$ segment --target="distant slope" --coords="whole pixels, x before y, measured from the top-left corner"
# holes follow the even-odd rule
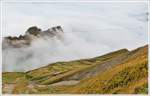
[[[102,56],[89,59],[71,61],[69,62],[60,62],[54,63],[44,67],[26,72],[25,73],[7,72],[2,74],[3,78],[3,93],[101,93],[99,94],[106,93],[115,93],[113,94],[120,93],[147,93],[147,86],[148,70],[147,66],[148,60],[147,56],[148,52],[148,47],[147,45],[145,46],[137,49],[130,52],[126,49],[122,49]],[[7,88],[10,87],[12,88]]]

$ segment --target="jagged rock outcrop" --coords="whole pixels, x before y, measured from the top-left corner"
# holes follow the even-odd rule
[[[36,35],[40,34],[41,30],[42,29],[40,29],[35,26],[31,27],[26,31],[26,34],[31,34],[35,36],[38,36]]]
[[[56,37],[61,38],[60,34],[64,33],[63,32],[63,30],[61,26],[58,26],[50,28],[47,30],[42,31],[41,29],[35,26],[33,26],[28,29],[27,30],[24,35],[21,35],[17,37],[18,36],[10,37],[12,36],[4,37],[3,39],[3,43],[2,41],[3,47],[3,48],[7,48],[8,46],[10,47],[19,48],[25,46],[29,46],[31,43],[33,39],[40,38],[48,37],[52,38],[56,36]]]

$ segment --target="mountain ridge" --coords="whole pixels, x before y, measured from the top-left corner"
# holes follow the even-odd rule
[[[11,37],[13,36],[8,36],[3,38],[3,43],[2,41],[3,46],[3,50],[4,49],[11,46],[14,48],[18,48],[26,46],[28,46],[32,43],[33,39],[47,37],[52,38],[56,36],[59,38],[61,38],[60,34],[64,33],[63,32],[63,30],[61,26],[58,26],[50,28],[46,30],[42,30],[36,26],[31,26],[33,27],[28,28],[24,35],[21,35],[17,37],[18,36]]]

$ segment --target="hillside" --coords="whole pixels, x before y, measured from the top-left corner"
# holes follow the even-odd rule
[[[111,93],[115,94],[120,93],[142,93],[147,94],[148,90],[148,58],[148,47],[146,44],[146,46],[138,48],[132,51],[128,51],[127,49],[123,49],[103,55],[98,57],[87,59],[78,60],[67,62],[57,62],[44,67],[29,71],[25,72],[4,72],[2,75],[3,89],[3,93],[13,93],[17,94],[24,93],[32,93],[30,94],[37,93],[75,93],[102,94]]]
[[[130,53],[125,61],[121,64],[117,66],[115,66],[109,70],[107,70],[101,74],[98,74],[98,75],[91,78],[86,79],[81,81],[80,83],[75,86],[74,86],[71,88],[67,89],[67,93],[102,93],[115,93],[113,94],[122,93],[147,93],[148,91],[147,86],[148,88],[148,69],[147,62],[148,64],[147,55],[147,47],[143,47],[138,49],[137,49],[131,52]]]

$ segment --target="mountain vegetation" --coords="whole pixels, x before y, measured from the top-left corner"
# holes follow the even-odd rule
[[[3,72],[2,75],[2,82],[3,86],[2,87],[3,93],[20,94],[28,94],[26,93],[35,94],[46,94],[50,93],[61,94],[70,94],[68,93],[75,94],[147,94],[148,92],[148,45],[141,47],[131,51],[129,51],[126,49],[121,49],[117,51],[113,52],[97,57],[79,60],[70,61],[66,62],[58,62],[36,69],[25,72]]]

